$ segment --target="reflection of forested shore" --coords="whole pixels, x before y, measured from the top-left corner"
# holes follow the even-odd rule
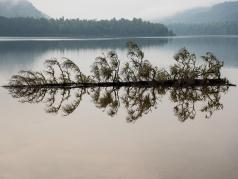
[[[167,44],[169,40],[168,38],[123,38],[113,39],[107,38],[109,39],[89,39],[81,40],[71,39],[63,40],[65,39],[59,40],[43,40],[41,41],[40,39],[35,41],[28,40],[10,41],[0,41],[0,53],[6,53],[9,51],[17,52],[32,51],[36,51],[43,52],[47,50],[67,50],[88,49],[93,49],[97,48],[104,49],[125,49],[126,47],[126,43],[131,40],[132,41],[136,41],[142,47],[158,46],[162,46]]]
[[[117,39],[91,40],[53,41],[31,41],[27,40],[19,41],[0,41],[0,63],[2,67],[8,65],[8,66],[17,64],[21,63],[22,64],[32,63],[35,59],[43,55],[48,52],[52,51],[67,52],[71,50],[77,51],[81,49],[85,50],[102,49],[119,49],[123,50],[127,48],[125,45],[128,40],[132,40],[138,43],[143,48],[149,48],[158,49],[158,54],[164,50],[168,50],[174,53],[181,47],[185,47],[199,55],[201,55],[208,51],[215,53],[218,57],[224,59],[226,67],[238,67],[238,61],[237,59],[238,55],[238,38],[227,37],[223,36],[217,36],[215,37],[193,37],[159,38],[139,38]]]
[[[160,47],[166,45],[170,39],[164,38],[129,38],[127,39],[115,39],[93,40],[75,40],[49,41],[29,41],[25,40],[21,41],[0,41],[0,66],[8,65],[25,64],[31,63],[37,58],[50,51],[56,51],[65,52],[74,50],[75,51],[81,50],[106,49],[104,50],[111,49],[126,49],[126,43],[130,40],[136,41],[142,48],[149,47]],[[99,54],[94,54],[97,55]]]

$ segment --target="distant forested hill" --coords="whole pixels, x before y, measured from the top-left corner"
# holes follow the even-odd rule
[[[212,23],[231,22],[238,22],[238,1],[234,1],[232,2],[226,2],[218,4],[215,5],[211,7],[201,8],[197,8],[188,10],[181,13],[179,13],[171,17],[163,19],[161,22],[163,22],[167,24],[175,23],[192,24]]]
[[[48,16],[41,12],[33,6],[33,4],[26,0],[0,0],[0,16],[9,17],[26,17],[43,18],[41,17],[47,18]]]
[[[233,34],[238,34],[238,1],[233,1],[231,2],[226,2],[217,4],[211,7],[203,8],[197,8],[185,11],[177,14],[171,17],[163,19],[160,22],[164,23],[178,35],[210,35]]]
[[[101,21],[94,20],[64,19],[65,18],[55,19],[48,19],[42,18],[38,19],[32,18],[12,18],[0,17],[0,36],[65,36],[69,37],[73,36],[86,37],[105,37],[138,36],[168,36],[173,35],[173,32],[169,30],[165,25],[157,23],[152,23],[135,18],[132,20],[121,19],[119,20],[114,19],[110,20],[99,20]]]

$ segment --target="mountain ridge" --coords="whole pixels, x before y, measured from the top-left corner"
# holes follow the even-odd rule
[[[27,0],[0,0],[0,16],[12,18],[17,17],[25,17],[42,18],[49,18],[49,16],[45,14],[36,8],[32,3]]]
[[[165,18],[161,20],[155,20],[166,24],[184,23],[182,24],[196,24],[211,23],[238,22],[238,1],[227,1],[225,2],[216,4],[210,7],[200,7],[187,10],[184,11],[176,14],[170,17]]]

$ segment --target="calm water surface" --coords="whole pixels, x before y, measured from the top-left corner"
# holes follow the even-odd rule
[[[231,87],[226,94],[221,94],[221,102],[224,106],[223,110],[216,111],[208,120],[199,110],[199,103],[195,120],[188,119],[184,122],[180,122],[175,114],[172,103],[168,94],[162,97],[156,108],[133,123],[126,122],[127,110],[123,105],[119,110],[117,115],[113,117],[108,116],[106,111],[97,108],[90,97],[85,95],[78,108],[70,115],[66,117],[61,114],[46,114],[46,105],[42,103],[37,104],[21,103],[12,97],[6,89],[0,87],[0,179],[36,179],[40,178],[51,179],[139,179],[224,179],[236,179],[238,175],[238,157],[237,153],[238,147],[238,117],[237,112],[238,88]],[[6,85],[9,78],[20,70],[42,70],[44,60],[53,57],[68,57],[80,66],[84,73],[89,73],[89,69],[95,57],[111,50],[117,51],[122,62],[126,62],[126,42],[131,39],[95,39],[87,40],[83,39],[21,38],[0,38],[0,85]],[[209,36],[203,37],[150,38],[138,38],[133,40],[139,43],[145,53],[146,58],[154,64],[164,68],[174,63],[173,56],[180,48],[184,47],[200,56],[209,50],[226,63],[222,74],[233,83],[238,84],[238,36]]]

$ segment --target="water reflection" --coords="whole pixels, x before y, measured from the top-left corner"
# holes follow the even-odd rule
[[[126,47],[125,45],[128,40],[134,40],[129,38],[127,39],[115,39],[93,40],[76,40],[72,39],[64,40],[44,40],[42,41],[38,40],[34,41],[30,40],[8,41],[1,41],[0,37],[0,65],[2,62],[2,66],[5,63],[11,65],[24,63],[25,64],[31,63],[44,54],[57,52],[63,52],[61,53],[68,52],[76,51],[91,49],[125,49]],[[169,40],[165,38],[161,39],[146,39],[140,38],[135,40],[137,41],[143,47],[159,46],[163,46],[167,44]]]
[[[69,57],[72,54],[87,50],[92,50],[93,53],[95,49],[99,49],[103,51],[106,49],[118,49],[122,50],[126,49],[125,43],[130,40],[138,42],[142,48],[150,49],[150,53],[155,53],[157,57],[160,53],[169,52],[173,53],[182,47],[186,47],[190,50],[199,54],[203,54],[208,51],[213,51],[219,58],[227,60],[225,62],[226,66],[233,67],[237,67],[238,65],[237,61],[238,51],[236,50],[238,46],[238,38],[231,38],[223,36],[206,37],[161,38],[141,38],[109,39],[94,39],[90,40],[70,39],[63,39],[59,40],[49,39],[27,39],[12,40],[4,39],[0,38],[0,69],[3,70],[7,67],[7,68],[11,68],[13,66],[31,65],[43,57],[46,58],[58,55],[60,57],[65,56]],[[164,56],[161,56],[163,61]],[[159,58],[154,59],[159,61]]]
[[[184,88],[174,87],[169,88],[161,87],[123,87],[125,88],[109,87],[83,88],[34,88],[30,87],[14,88],[8,88],[9,91],[13,98],[17,99],[22,103],[46,103],[46,112],[57,114],[61,112],[65,117],[71,114],[79,107],[84,95],[90,96],[95,106],[105,112],[112,117],[116,116],[121,106],[127,109],[127,122],[135,122],[140,118],[158,108],[163,96],[169,94],[171,102],[174,104],[174,112],[179,121],[183,122],[189,119],[195,119],[198,113],[205,114],[203,118],[210,118],[214,112],[223,109],[223,104],[220,102],[222,94],[225,94],[228,90],[230,86],[205,86],[201,87],[188,87]]]

